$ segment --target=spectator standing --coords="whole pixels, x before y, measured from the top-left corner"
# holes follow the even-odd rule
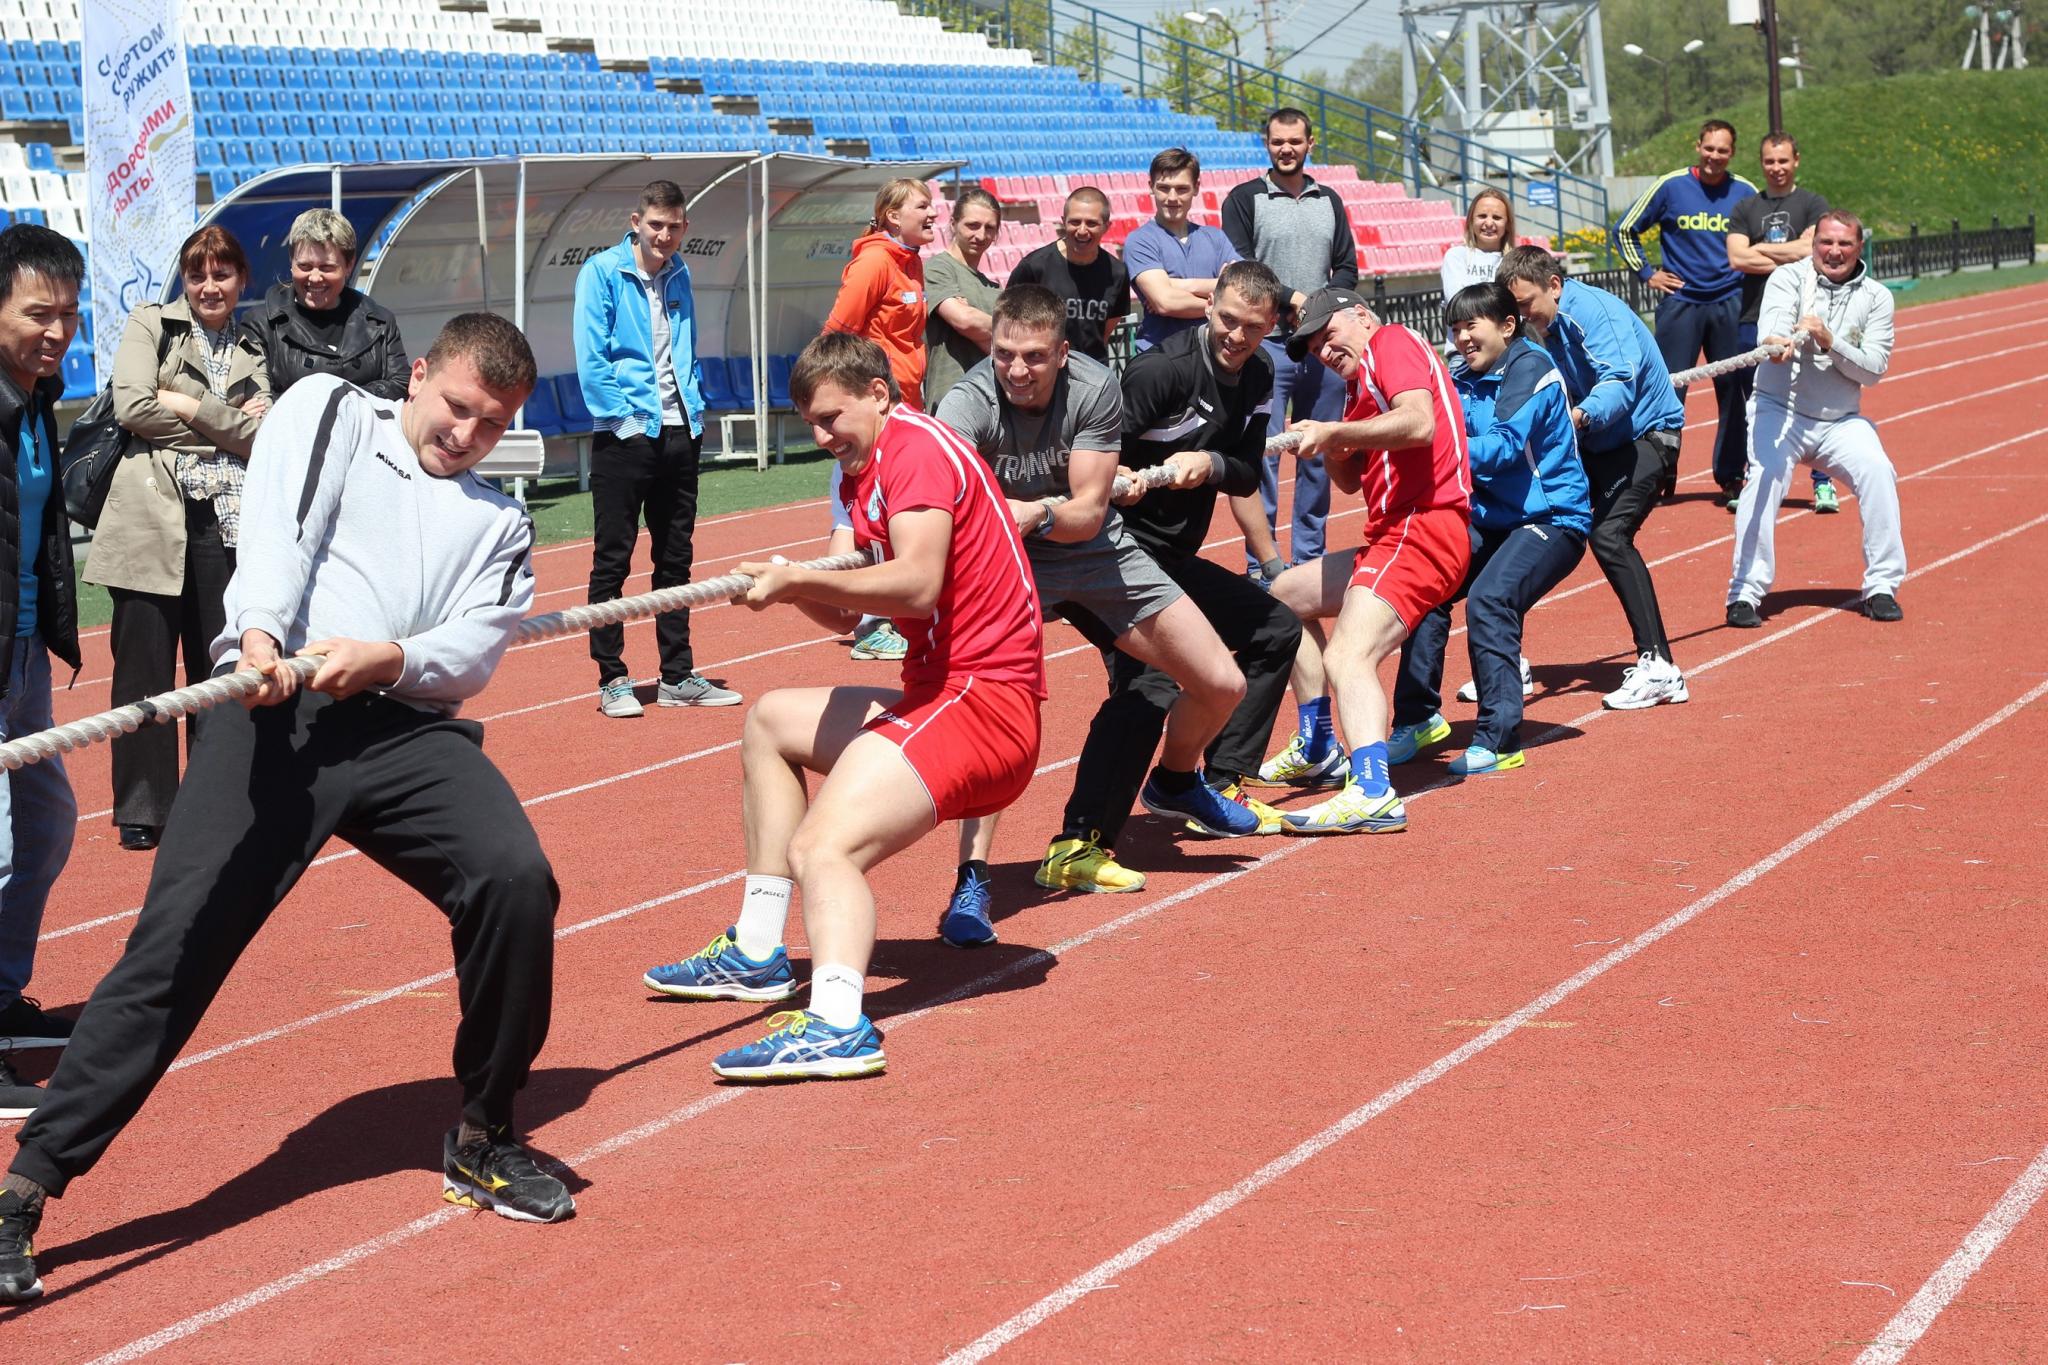
[[[1203,324],[1222,268],[1241,256],[1222,229],[1190,222],[1190,212],[1200,187],[1200,163],[1193,153],[1177,147],[1160,152],[1151,163],[1148,176],[1156,217],[1133,232],[1124,244],[1122,260],[1144,309],[1137,340],[1140,349],[1155,347],[1171,337]]]
[[[962,190],[954,201],[948,247],[924,261],[927,319],[925,334],[926,364],[924,397],[934,407],[961,377],[988,354],[991,338],[991,313],[1001,285],[980,271],[980,263],[1000,232],[1000,206],[993,195],[977,186]]]
[[[172,688],[181,649],[188,686],[210,674],[209,646],[224,626],[223,596],[235,569],[241,490],[259,422],[269,408],[270,382],[263,355],[251,333],[235,328],[234,311],[249,274],[241,244],[223,227],[210,226],[189,236],[179,254],[184,296],[170,304],[139,306],[127,323],[111,377],[116,418],[140,443],[117,467],[93,540],[85,578],[108,589],[113,601],[111,699],[117,707]],[[177,726],[151,725],[112,741],[113,818],[124,850],[154,849],[178,786]],[[195,741],[203,716],[187,721],[187,736]]]
[[[1737,351],[1752,350],[1757,343],[1758,316],[1768,276],[1780,266],[1810,259],[1814,229],[1829,207],[1825,198],[1795,185],[1800,158],[1795,138],[1776,132],[1765,137],[1759,147],[1764,189],[1736,206],[1727,240],[1729,264],[1744,274]],[[1732,466],[1716,465],[1714,474],[1731,512],[1737,510],[1747,449],[1724,451],[1717,446],[1716,457],[1732,456]],[[1839,513],[1839,500],[1829,476],[1816,466],[1811,471],[1815,508],[1817,514]],[[1736,374],[1739,400],[1746,406],[1754,389],[1756,370],[1747,367]]]
[[[1034,284],[1044,286],[1061,300],[1066,310],[1065,338],[1072,351],[1106,365],[1109,361],[1108,339],[1131,309],[1131,283],[1125,264],[1100,245],[1109,220],[1109,199],[1099,188],[1084,185],[1070,193],[1064,204],[1059,238],[1024,257],[1009,276],[1008,285]]]
[[[1655,339],[1668,373],[1689,369],[1701,355],[1710,363],[1738,353],[1742,274],[1730,264],[1727,240],[1736,206],[1756,193],[1753,183],[1728,171],[1737,143],[1736,129],[1724,120],[1710,119],[1702,125],[1696,143],[1696,164],[1671,172],[1654,183],[1615,224],[1612,241],[1628,266],[1662,297],[1656,312]],[[1712,467],[1740,469],[1747,446],[1746,413],[1738,397],[1739,381],[1732,374],[1713,380],[1719,413]],[[1640,238],[1653,225],[1659,229],[1663,264],[1652,268],[1643,253]],[[1677,461],[1674,455],[1661,487],[1666,497],[1675,491]]]
[[[1443,294],[1446,304],[1462,290],[1473,285],[1494,283],[1501,256],[1506,249],[1515,244],[1516,230],[1512,205],[1505,192],[1487,187],[1475,194],[1467,214],[1464,239],[1447,250],[1440,273]]]
[[[905,402],[915,411],[924,408],[922,389],[927,367],[926,333],[927,323],[925,272],[919,252],[933,240],[934,211],[931,190],[922,180],[900,178],[888,182],[877,193],[868,232],[856,240],[833,307],[823,330],[867,337],[883,348]]]
[[[1268,116],[1265,131],[1270,171],[1233,189],[1222,208],[1222,227],[1241,256],[1268,265],[1292,293],[1281,325],[1264,343],[1274,368],[1273,427],[1279,431],[1291,421],[1333,422],[1342,419],[1346,403],[1345,387],[1311,350],[1291,359],[1287,344],[1306,298],[1326,288],[1355,289],[1358,277],[1355,241],[1344,205],[1305,171],[1315,146],[1311,119],[1300,109],[1281,107]],[[1321,456],[1297,457],[1292,506],[1291,562],[1298,565],[1321,558],[1331,492]],[[1268,454],[1263,461],[1258,506],[1248,498],[1233,498],[1233,512],[1247,536],[1248,568],[1259,571],[1275,559],[1279,454]]]
[[[646,184],[621,243],[585,261],[575,287],[574,340],[581,393],[597,425],[590,457],[594,542],[588,601],[615,601],[624,591],[643,515],[649,532],[655,590],[689,582],[697,507],[704,406],[690,270],[677,252],[689,227],[685,196],[672,180]],[[738,704],[741,696],[695,674],[691,651],[688,611],[663,614],[655,623],[661,670],[656,699],[660,706],[722,706]],[[590,653],[599,670],[599,710],[616,719],[644,714],[623,659],[624,627],[612,624],[590,630]]]
[[[16,739],[52,726],[52,654],[76,671],[80,667],[69,521],[57,475],[59,450],[53,408],[63,391],[62,360],[79,326],[78,296],[85,266],[78,251],[64,236],[42,226],[16,224],[0,232],[0,563],[0,740]],[[71,1022],[44,1012],[24,993],[30,983],[44,907],[71,850],[77,809],[61,758],[54,757],[0,776],[0,1118],[25,1118],[43,1097],[41,1088],[21,1084],[6,1060],[9,1049],[65,1046]]]
[[[294,383],[312,374],[329,374],[360,386],[375,396],[396,402],[406,396],[410,366],[395,315],[346,283],[354,272],[358,242],[350,220],[330,209],[318,208],[304,211],[294,220],[285,240],[291,271],[290,281],[272,286],[242,325],[265,359],[272,399],[282,396]]]
[[[1859,412],[1862,390],[1878,382],[1888,368],[1894,333],[1891,293],[1868,273],[1862,260],[1862,226],[1856,216],[1829,209],[1818,222],[1809,259],[1774,272],[1766,287],[1759,326],[1769,341],[1785,344],[1796,327],[1809,333],[1809,348],[1784,352],[1758,375],[1753,407],[1752,453],[1737,515],[1734,562],[1726,619],[1731,626],[1754,629],[1762,624],[1759,607],[1775,576],[1774,534],[1776,515],[1793,470],[1800,462],[1841,475],[1856,495],[1862,524],[1865,565],[1860,610],[1873,621],[1896,622],[1904,617],[1895,595],[1907,572],[1896,475],[1873,423]]]

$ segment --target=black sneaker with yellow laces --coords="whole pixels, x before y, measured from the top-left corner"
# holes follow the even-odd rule
[[[24,1302],[40,1297],[44,1291],[34,1263],[33,1238],[39,1227],[42,1210],[42,1200],[30,1204],[13,1191],[0,1191],[0,1304]]]
[[[563,1221],[575,1213],[574,1201],[562,1181],[542,1171],[526,1149],[511,1139],[507,1130],[498,1130],[459,1146],[460,1126],[449,1131],[444,1140],[444,1199],[451,1203],[487,1210],[513,1220],[547,1223]]]

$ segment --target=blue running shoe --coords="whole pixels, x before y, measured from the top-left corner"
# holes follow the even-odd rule
[[[991,919],[991,895],[988,881],[969,870],[953,895],[939,922],[938,931],[944,941],[956,947],[967,948],[995,942],[997,938]]]
[[[1149,775],[1140,792],[1140,801],[1151,813],[1184,821],[1198,832],[1216,837],[1241,837],[1258,834],[1261,830],[1261,817],[1242,804],[1225,797],[1211,787],[1198,771],[1192,785],[1184,792],[1168,793],[1159,787],[1154,776]]]
[[[1522,751],[1497,752],[1475,744],[1449,762],[1448,771],[1452,776],[1460,777],[1494,775],[1523,767],[1526,761]]]
[[[787,999],[796,990],[786,949],[778,945],[765,961],[756,961],[743,954],[734,940],[736,929],[730,927],[697,954],[681,961],[652,968],[643,977],[643,985],[661,994],[688,999],[769,1002]]]
[[[768,1021],[770,1032],[758,1041],[719,1055],[711,1066],[717,1077],[735,1080],[846,1079],[882,1073],[886,1065],[881,1035],[863,1014],[851,1029],[839,1030],[803,1010],[776,1013]]]
[[[1451,728],[1439,712],[1416,725],[1396,727],[1388,739],[1388,764],[1393,766],[1412,762],[1424,748],[1440,743],[1451,736]]]

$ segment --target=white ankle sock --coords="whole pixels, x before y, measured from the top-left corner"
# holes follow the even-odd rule
[[[765,959],[782,943],[793,889],[792,880],[783,877],[749,874],[746,878],[742,904],[737,922],[736,941],[742,953],[757,961]]]
[[[835,1028],[843,1029],[852,1028],[861,1016],[864,978],[849,967],[836,964],[820,964],[814,967],[811,984],[809,1012]]]

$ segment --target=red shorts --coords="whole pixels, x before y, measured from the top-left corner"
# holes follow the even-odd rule
[[[1467,574],[1471,551],[1468,513],[1457,509],[1432,509],[1413,512],[1369,528],[1366,543],[1356,552],[1350,584],[1370,591],[1395,611],[1411,634],[1428,613],[1454,596]]]
[[[1024,791],[1034,771],[1040,743],[1040,702],[1026,687],[985,678],[951,677],[938,687],[915,689],[863,727],[896,743],[931,798],[939,822],[991,815],[1007,807]]]

